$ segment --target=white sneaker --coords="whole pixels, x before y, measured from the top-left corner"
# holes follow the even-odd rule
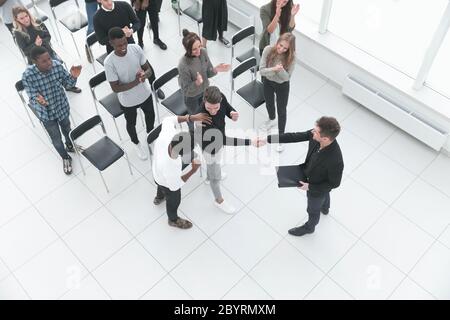
[[[276,151],[280,153],[284,151],[284,146],[282,144],[278,144],[276,147]]]
[[[259,127],[261,130],[268,131],[273,127],[277,125],[277,121],[274,119],[275,120],[270,120],[270,119],[266,121]]]
[[[224,200],[220,204],[216,201],[214,201],[214,203],[216,206],[217,207],[225,213],[228,214],[233,214],[236,212],[236,208],[234,207],[230,204]]]
[[[221,181],[223,181],[227,176],[226,172],[221,172]],[[208,185],[210,184],[210,180],[209,179],[205,179],[204,183]]]
[[[135,151],[140,160],[146,160],[147,158],[147,152],[144,146],[139,142],[138,144],[134,145]]]

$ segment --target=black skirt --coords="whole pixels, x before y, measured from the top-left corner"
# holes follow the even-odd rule
[[[203,28],[202,35],[205,39],[215,41],[217,38],[217,32],[222,32],[227,30],[228,15],[227,4],[227,0],[203,0],[202,11]]]

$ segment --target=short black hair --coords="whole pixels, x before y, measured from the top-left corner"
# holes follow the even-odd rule
[[[48,52],[48,51],[45,47],[41,46],[34,46],[31,50],[30,55],[32,60],[36,61],[37,58],[43,54]]]
[[[195,145],[194,144],[194,138],[191,132],[180,132],[175,135],[170,143],[170,145],[172,149],[172,154],[179,156],[183,156],[183,157],[192,153]]]
[[[126,36],[125,35],[124,31],[121,28],[117,27],[113,27],[109,30],[108,35],[109,40],[121,39]]]
[[[215,86],[210,86],[205,89],[203,98],[205,99],[203,100],[211,104],[216,104],[221,102],[222,100],[222,94],[219,88]]]

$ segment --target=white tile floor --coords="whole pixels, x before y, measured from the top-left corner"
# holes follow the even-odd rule
[[[288,109],[288,131],[307,130],[320,115],[333,115],[342,122],[343,131],[339,138],[346,166],[342,186],[332,193],[332,207],[329,216],[323,217],[315,233],[301,238],[290,237],[286,230],[306,220],[306,197],[300,190],[277,188],[273,167],[256,163],[257,155],[292,164],[304,158],[305,144],[289,145],[279,157],[270,149],[227,149],[223,169],[229,176],[222,182],[223,196],[240,210],[235,216],[224,215],[213,206],[211,192],[197,173],[183,189],[180,214],[192,220],[195,227],[185,232],[167,226],[164,206],[153,206],[152,201],[156,190],[148,161],[143,162],[130,153],[133,173],[130,177],[125,161],[120,161],[106,171],[105,177],[112,193],[107,194],[96,171],[86,165],[87,176],[83,175],[75,161],[75,174],[67,178],[62,172],[61,163],[38,122],[32,126],[13,88],[25,66],[5,27],[0,25],[0,64],[3,111],[0,126],[0,299],[450,299],[450,159],[429,149],[418,141],[342,95],[339,89],[304,66],[297,65],[291,84],[292,91]],[[161,51],[145,37],[145,50],[158,75],[176,65],[183,52],[177,28],[177,20],[168,1],[164,1],[161,17],[161,33],[169,48],[167,52]],[[92,68],[82,56],[83,72],[78,84],[84,89],[81,95],[69,94],[73,116],[78,123],[96,113],[86,80],[94,74]],[[252,128],[252,112],[235,96],[233,105],[241,112],[240,122],[230,124],[229,129]],[[77,58],[70,36],[63,30],[64,48],[54,41],[54,45],[69,64]],[[208,48],[213,62],[228,62],[230,50],[211,42]],[[229,87],[228,74],[212,79],[228,93]],[[111,137],[118,139],[111,119],[101,111]],[[122,118],[119,127],[125,142],[125,150],[131,150]],[[255,115],[257,124],[266,119],[265,107],[260,107]],[[183,17],[182,26],[195,30],[197,26]],[[81,32],[75,36],[81,49],[85,34]],[[139,122],[140,137],[146,136]],[[41,7],[48,10],[43,0]]]

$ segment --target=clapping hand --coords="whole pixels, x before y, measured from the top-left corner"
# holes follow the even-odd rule
[[[222,63],[221,63],[214,68],[216,72],[226,72],[230,70],[231,66],[230,64]]]
[[[299,4],[296,4],[292,6],[291,12],[291,16],[294,16],[299,12],[300,6]]]
[[[45,99],[41,94],[38,94],[36,98],[37,101],[40,105],[45,107],[48,106],[48,102]]]
[[[72,66],[70,69],[70,73],[73,78],[78,78],[81,72],[82,66],[80,65],[76,65],[78,66]]]
[[[277,72],[285,70],[284,69],[284,68],[282,64],[277,64],[277,65],[273,67],[273,70]]]
[[[278,0],[276,6],[275,17],[277,17],[279,19],[280,18],[282,9],[281,4]]]
[[[124,32],[126,37],[128,38],[132,36],[133,33],[132,28],[131,30],[128,26],[124,26],[126,27],[122,28],[123,32]]]
[[[237,121],[239,117],[239,113],[235,111],[231,111],[233,112],[230,112],[231,119],[234,121]]]
[[[197,73],[196,80],[195,82],[197,86],[198,86],[202,85],[203,81],[203,79],[200,73],[198,71]]]

